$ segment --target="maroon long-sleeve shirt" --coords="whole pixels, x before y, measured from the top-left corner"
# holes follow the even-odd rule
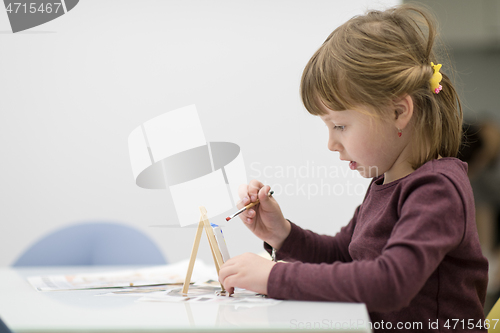
[[[268,282],[268,296],[280,299],[351,302],[361,302],[366,304],[374,329],[382,328],[381,323],[391,322],[392,330],[396,329],[398,324],[421,322],[422,328],[413,326],[409,331],[426,332],[487,331],[476,326],[480,320],[484,324],[483,308],[486,294],[488,264],[481,251],[475,221],[475,211],[472,190],[467,175],[467,165],[454,157],[429,161],[408,176],[383,185],[383,176],[374,179],[368,189],[363,203],[357,208],[351,221],[334,236],[320,235],[292,224],[291,233],[277,252],[277,258],[294,262],[276,264],[271,271]],[[439,329],[433,329],[437,319]],[[468,329],[472,321],[475,329]]]

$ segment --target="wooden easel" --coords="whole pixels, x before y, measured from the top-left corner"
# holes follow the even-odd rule
[[[182,294],[187,294],[189,287],[194,266],[203,229],[205,229],[208,239],[215,265],[217,274],[219,274],[220,267],[224,262],[212,228],[209,222],[206,209],[202,205],[199,208],[201,215],[192,249],[189,263],[188,268],[182,290]],[[224,288],[221,283],[222,292],[226,292]]]

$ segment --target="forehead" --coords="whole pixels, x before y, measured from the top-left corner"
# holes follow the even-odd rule
[[[320,115],[320,118],[324,121],[329,121],[336,122],[345,121],[351,119],[353,115],[352,116],[353,111],[349,110],[337,111],[326,109],[324,110],[329,112],[326,113],[328,114]]]
[[[318,116],[324,121],[342,121],[351,116],[352,110],[338,110],[340,111],[333,110],[328,107],[322,102],[321,101],[316,105],[325,113],[321,115]]]

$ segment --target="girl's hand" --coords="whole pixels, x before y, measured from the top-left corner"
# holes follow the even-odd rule
[[[273,197],[269,197],[270,186],[265,186],[260,182],[256,180],[252,180],[248,185],[241,185],[239,189],[239,195],[242,201],[237,206],[239,209],[259,199],[260,203],[243,212],[239,215],[241,219],[245,224],[257,237],[266,242],[274,248],[279,249],[289,234],[291,229],[290,223],[285,219],[277,202]]]
[[[245,253],[230,259],[221,266],[219,273],[219,281],[230,294],[234,292],[235,287],[246,289],[262,294],[267,295],[267,283],[271,270],[276,263],[252,253]]]

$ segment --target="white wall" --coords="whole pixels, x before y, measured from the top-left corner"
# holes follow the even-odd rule
[[[189,257],[195,228],[176,228],[176,215],[168,191],[142,189],[135,185],[128,156],[127,138],[132,129],[160,114],[190,104],[197,105],[207,140],[235,142],[242,148],[249,178],[255,178],[267,167],[267,176],[257,177],[278,190],[276,196],[286,216],[304,227],[323,233],[333,234],[349,221],[355,208],[362,200],[368,181],[352,173],[345,162],[341,164],[336,153],[329,152],[326,147],[327,131],[320,120],[308,114],[301,103],[298,92],[301,72],[308,59],[334,28],[352,16],[370,8],[394,5],[398,1],[238,1],[82,0],[74,9],[58,19],[25,32],[11,34],[6,11],[0,10],[0,41],[2,50],[0,58],[0,265],[10,265],[26,247],[48,232],[72,223],[101,220],[122,222],[140,228],[159,244],[169,261],[173,262]],[[261,252],[262,244],[237,220],[225,226],[226,239],[232,256],[248,251]],[[275,173],[288,166],[303,170],[300,178]],[[212,260],[204,237],[199,256],[205,261]],[[328,167],[330,176],[325,178],[314,175],[322,167]],[[294,184],[287,195],[277,189],[287,184]],[[337,183],[336,194],[326,194]],[[323,195],[314,192],[323,183]],[[339,175],[330,174],[338,168]]]

